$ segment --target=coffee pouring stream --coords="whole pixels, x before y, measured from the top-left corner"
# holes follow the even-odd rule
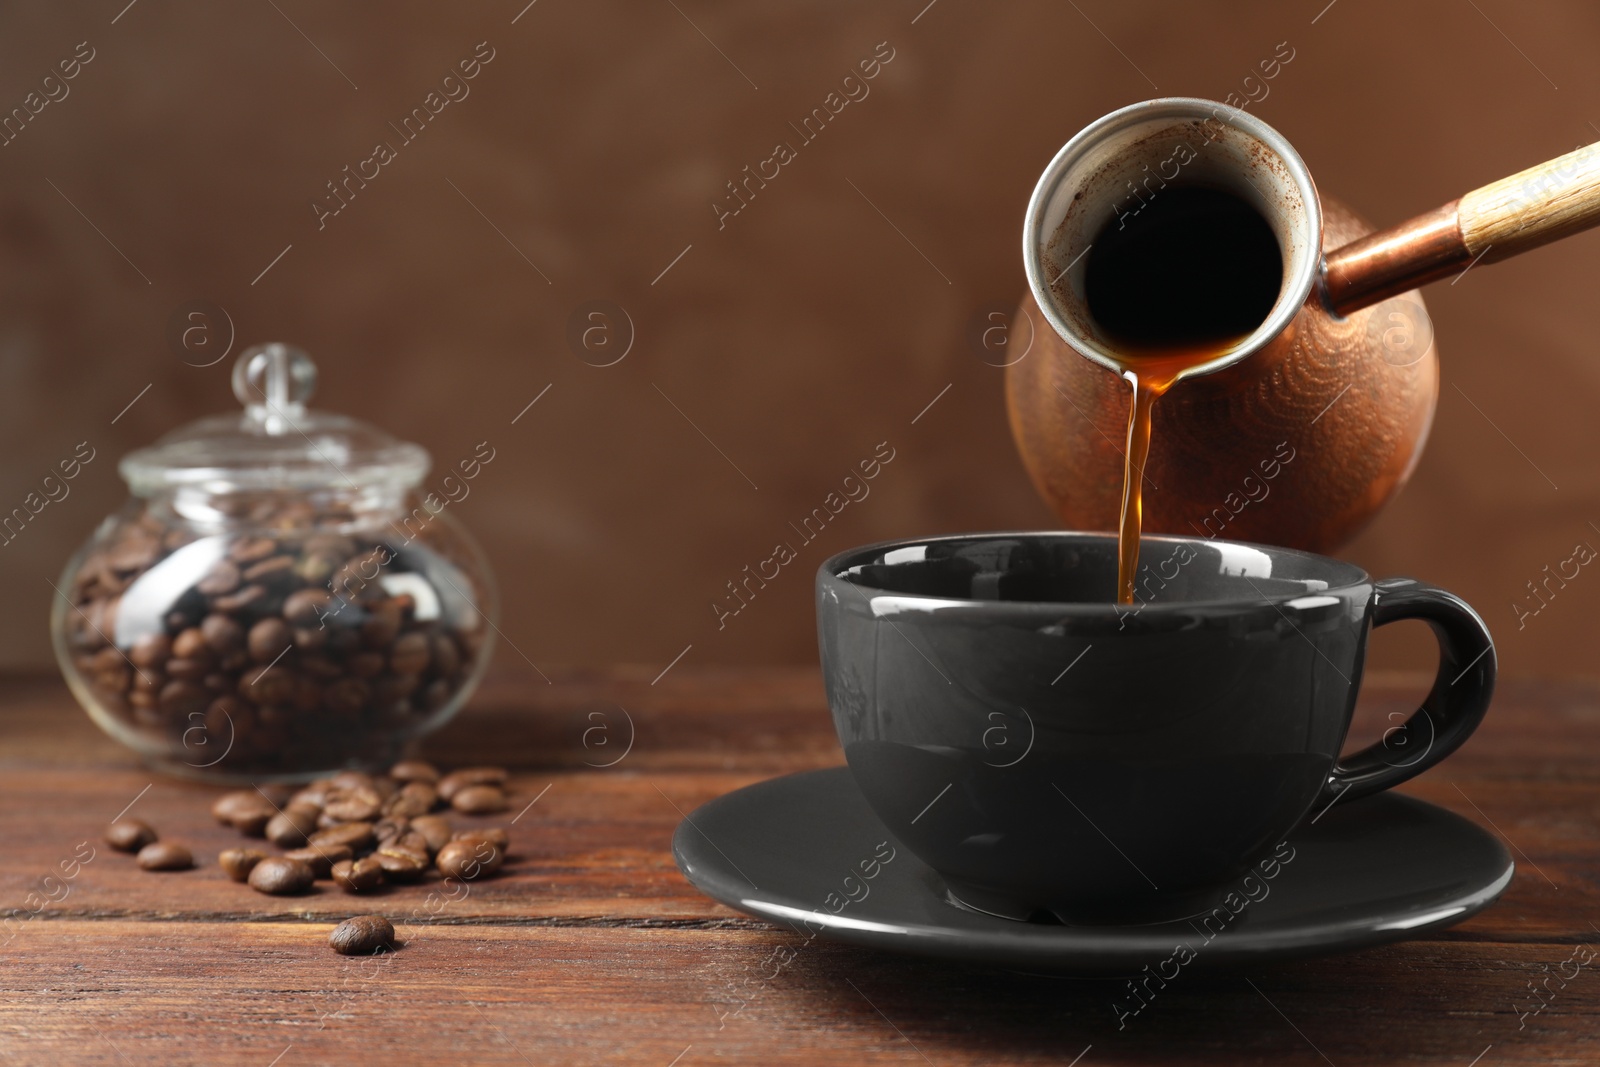
[[[1032,349],[1007,369],[1008,408],[1016,445],[1037,488],[1069,529],[1129,529],[1146,531],[1263,542],[1326,552],[1347,541],[1399,491],[1414,468],[1431,426],[1440,372],[1430,322],[1417,286],[1492,263],[1600,223],[1600,144],[1592,145],[1480,188],[1415,219],[1379,232],[1336,199],[1320,196],[1300,156],[1276,130],[1244,111],[1200,98],[1164,98],[1133,105],[1100,118],[1071,139],[1045,169],[1029,203],[1022,242],[1029,286],[1014,323],[1011,343]],[[1121,578],[1120,599],[1133,600],[1131,562]],[[1148,460],[1137,454],[1148,434]]]

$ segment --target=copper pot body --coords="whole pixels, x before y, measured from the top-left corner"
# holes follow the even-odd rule
[[[1154,406],[1152,443],[1144,484],[1144,531],[1255,541],[1327,553],[1350,540],[1402,488],[1414,469],[1429,433],[1438,397],[1439,368],[1427,311],[1415,289],[1339,318],[1326,309],[1315,288],[1285,329],[1236,364],[1180,382]],[[1006,370],[1009,421],[1021,458],[1036,488],[1069,530],[1116,530],[1121,499],[1130,389],[1117,374],[1076,352],[1051,328],[1030,291],[1022,298],[1011,337],[1032,339],[1026,354]],[[1374,229],[1348,207],[1322,197],[1322,247],[1338,248]]]

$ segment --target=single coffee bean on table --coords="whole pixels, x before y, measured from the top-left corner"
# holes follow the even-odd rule
[[[137,856],[137,862],[140,867],[150,871],[171,871],[186,870],[193,867],[193,859],[191,851],[183,845],[171,842],[156,841],[142,847]]]
[[[385,917],[374,915],[364,915],[350,918],[336,926],[329,936],[329,944],[336,952],[346,955],[367,955],[380,951],[393,949],[395,933],[391,923]]]
[[[155,830],[142,820],[131,818],[124,818],[109,824],[105,831],[105,839],[113,848],[123,852],[136,853],[148,845],[157,841],[158,836]]]

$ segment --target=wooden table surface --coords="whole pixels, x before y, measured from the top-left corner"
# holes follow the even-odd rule
[[[0,929],[0,1064],[241,1063],[285,1067],[316,1063],[619,1063],[685,1067],[706,1063],[1103,1064],[1600,1064],[1600,961],[1571,972],[1600,940],[1600,685],[1576,682],[1505,683],[1480,733],[1453,759],[1404,789],[1499,832],[1519,862],[1510,890],[1484,914],[1430,938],[1238,975],[1185,974],[1120,1032],[1112,1007],[1120,982],[1044,978],[934,964],[812,940],[711,903],[683,880],[670,858],[670,838],[684,811],[764,777],[841,762],[815,670],[698,671],[681,664],[654,686],[650,670],[567,672],[553,682],[498,675],[422,753],[446,765],[493,761],[514,767],[517,820],[507,870],[451,902],[413,885],[359,902],[325,886],[306,898],[267,898],[224,879],[214,854],[239,840],[208,817],[212,788],[154,776],[93,728],[56,678],[0,679],[0,908],[19,909]],[[188,873],[148,874],[100,841],[102,826],[128,804],[168,838],[191,843],[202,866]],[[405,945],[378,960],[337,957],[325,943],[332,922],[363,910],[391,915]],[[1369,677],[1359,717],[1370,735],[1421,693],[1419,678]],[[85,842],[96,850],[69,881],[40,883]],[[781,970],[766,963],[778,949],[795,953]]]

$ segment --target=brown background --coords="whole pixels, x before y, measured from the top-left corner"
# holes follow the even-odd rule
[[[690,662],[808,661],[815,655],[809,577],[825,554],[866,540],[967,529],[1049,526],[1011,448],[998,372],[968,342],[970,324],[1023,290],[1017,231],[1033,180],[1065,138],[1109,109],[1153,95],[1225,96],[1284,40],[1296,51],[1255,110],[1300,148],[1321,188],[1386,224],[1596,137],[1600,11],[1580,2],[1314,0],[1290,3],[978,3],[971,0],[745,4],[713,0],[320,6],[300,0],[214,4],[105,0],[91,4],[6,6],[0,30],[0,109],[10,110],[83,40],[97,55],[0,156],[0,511],[10,510],[80,440],[93,444],[97,460],[0,555],[0,664],[44,664],[50,584],[73,548],[123,497],[116,458],[192,418],[231,406],[226,361],[200,370],[166,339],[174,312],[201,297],[226,308],[242,345],[275,338],[302,344],[320,360],[319,402],[424,443],[443,467],[489,439],[499,454],[455,511],[483,540],[506,590],[502,628],[533,662],[668,662],[691,643]],[[1477,605],[1498,635],[1506,671],[1588,673],[1600,578],[1583,575],[1519,633],[1511,604],[1541,569],[1600,539],[1597,305],[1592,298],[1600,236],[1586,235],[1429,290],[1445,378],[1432,442],[1408,490],[1345,554],[1378,573],[1408,573],[1450,586]],[[710,603],[883,440],[897,451],[863,503],[853,504],[721,633]],[[895,57],[856,102],[720,232],[710,204],[745,164],[753,165],[883,40]],[[471,86],[320,232],[309,202],[357,160],[482,40],[496,53]],[[638,334],[626,360],[605,369],[584,364],[566,343],[568,317],[592,299],[624,307]],[[1417,636],[1380,642],[1379,661],[1418,663],[1427,650]]]

